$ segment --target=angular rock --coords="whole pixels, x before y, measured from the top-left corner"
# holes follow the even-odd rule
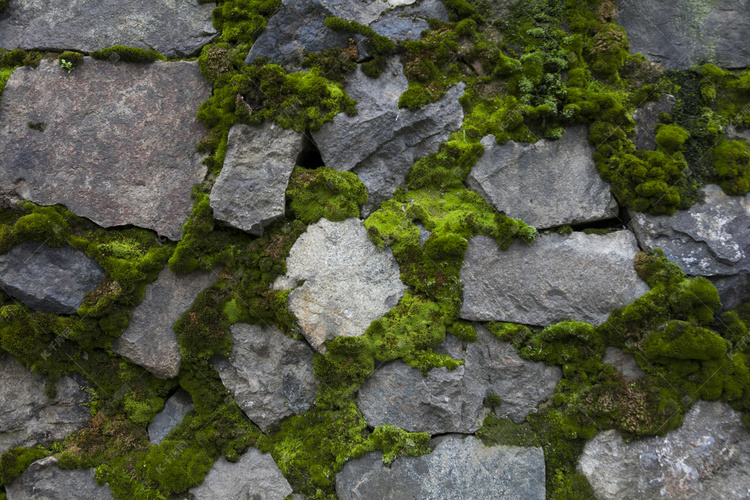
[[[345,89],[349,96],[357,101],[357,116],[337,115],[332,122],[325,123],[313,136],[326,166],[339,171],[351,170],[356,173],[367,188],[369,199],[361,211],[365,215],[370,213],[383,201],[391,197],[397,188],[404,185],[404,177],[418,158],[437,151],[439,145],[447,141],[449,135],[460,127],[463,121],[463,110],[458,100],[463,94],[465,86],[462,82],[451,88],[441,100],[415,111],[397,108],[400,95],[409,87],[398,60],[392,58],[383,74],[377,79],[369,78],[359,69],[349,77]]]
[[[173,240],[181,239],[182,228],[192,209],[191,193],[193,185],[203,181],[206,170],[196,146],[207,130],[196,118],[197,107],[209,97],[211,89],[202,76],[196,62],[157,62],[147,65],[98,61],[87,57],[72,73],[62,70],[56,60],[42,60],[38,68],[20,68],[14,71],[5,88],[0,105],[0,146],[4,160],[0,175],[0,195],[14,195],[42,205],[62,204],[75,213],[105,227],[131,224],[151,229]],[[43,131],[30,128],[29,123],[43,124]]]
[[[544,454],[541,448],[526,448],[507,446],[485,447],[477,438],[452,435],[435,438],[432,443],[434,449],[431,453],[417,457],[405,457],[395,460],[389,468],[382,464],[382,452],[371,452],[346,464],[336,478],[336,494],[343,500],[378,500],[382,499],[399,500],[450,498],[468,500],[543,500],[546,494]]]
[[[28,241],[16,245],[8,252],[0,256],[0,288],[12,297],[37,311],[58,314],[75,314],[80,307],[86,294],[93,290],[105,274],[103,269],[93,260],[88,257],[81,251],[69,246],[53,248],[35,241]]]
[[[261,236],[265,226],[284,215],[285,211],[285,193],[290,176],[295,166],[296,157],[303,148],[303,135],[292,130],[284,129],[273,123],[267,123],[261,126],[251,126],[240,124],[233,126],[229,133],[226,158],[221,172],[210,194],[210,202],[215,218],[254,235]]]
[[[273,290],[293,289],[299,280],[304,280],[304,284],[292,290],[288,297],[288,309],[297,317],[303,334],[310,344],[321,353],[325,353],[325,341],[342,336],[350,337],[363,335],[371,323],[381,317],[399,302],[407,287],[401,282],[399,267],[389,248],[381,252],[370,240],[367,232],[359,218],[350,218],[340,222],[331,222],[323,218],[317,223],[309,226],[306,232],[294,244],[287,259],[287,274],[276,279]]]
[[[196,500],[226,500],[245,499],[282,500],[292,494],[293,490],[274,461],[270,454],[263,454],[254,448],[252,448],[242,455],[237,463],[228,462],[222,455],[214,464],[201,485],[190,490]]]
[[[99,487],[95,480],[95,469],[62,469],[57,466],[57,459],[51,456],[32,463],[21,476],[5,486],[8,500],[108,500],[115,499],[108,484]]]
[[[708,278],[717,290],[720,297],[722,306],[721,311],[725,311],[733,309],[746,302],[750,302],[750,273],[746,272],[741,272],[737,274],[726,276],[709,276]]]
[[[145,3],[133,0],[68,0],[54,1],[12,0],[0,21],[0,47],[7,49],[72,50],[90,52],[114,45],[123,45],[155,50],[169,57],[184,57],[197,54],[217,33],[212,24],[213,5],[202,4],[195,0],[188,0],[177,3],[165,0]]]
[[[429,31],[429,25],[426,20],[412,17],[399,15],[397,11],[389,11],[382,17],[373,23],[370,27],[379,34],[387,37],[398,43],[401,43],[408,40],[420,40],[422,31]]]
[[[620,349],[611,346],[606,348],[605,356],[602,360],[602,363],[608,364],[614,367],[627,380],[635,380],[647,374],[646,372],[641,369],[633,355],[624,352]]]
[[[465,364],[452,371],[442,368],[430,370],[425,378],[418,370],[409,367],[400,361],[387,364],[377,370],[363,383],[358,395],[358,405],[370,427],[388,424],[413,432],[425,432],[436,434],[455,432],[472,433],[481,427],[490,410],[482,406],[484,398],[491,394],[501,397],[502,405],[496,408],[495,413],[499,418],[508,418],[517,423],[522,423],[530,411],[543,401],[551,397],[562,375],[561,368],[521,359],[510,344],[499,340],[482,325],[475,325],[478,337],[477,342],[463,343],[450,336],[446,340],[448,354],[458,359],[463,358]]]
[[[647,102],[633,112],[633,118],[636,124],[634,142],[635,145],[638,150],[655,150],[657,145],[655,139],[655,128],[659,121],[659,115],[662,113],[671,113],[673,107],[676,102],[676,98],[669,94],[661,94],[657,101],[651,101]]]
[[[720,2],[709,0],[682,0],[670,2],[655,0],[631,0],[619,3],[616,22],[626,30],[630,44],[630,52],[643,54],[649,60],[663,64],[666,69],[686,69],[694,65],[709,62],[721,67],[739,69],[750,65],[750,47],[746,42],[750,35],[750,4],[745,0],[731,0]]]
[[[40,444],[47,444],[60,439],[81,428],[90,417],[90,410],[83,405],[90,402],[91,398],[82,385],[68,375],[55,382],[57,393],[55,398],[51,399],[45,395],[46,379],[32,372],[7,353],[0,360],[0,406],[3,410],[0,414],[0,454],[14,447],[28,447]]]
[[[179,344],[173,326],[183,313],[188,310],[200,292],[218,279],[218,272],[204,273],[198,271],[187,274],[177,274],[165,267],[155,281],[146,287],[144,300],[133,310],[129,325],[119,338],[111,346],[112,351],[129,359],[134,363],[141,366],[159,378],[166,379],[174,377],[179,373],[181,358]]]
[[[739,128],[732,124],[726,126],[724,135],[726,140],[742,140],[750,142],[750,128]]]
[[[464,285],[463,300],[460,316],[464,319],[475,321],[505,321],[531,325],[546,326],[568,318],[596,325],[604,322],[612,310],[625,306],[648,291],[649,287],[636,275],[633,260],[639,250],[634,237],[629,231],[619,231],[605,235],[589,235],[579,232],[566,236],[558,234],[540,235],[531,245],[517,239],[508,250],[500,251],[495,240],[484,235],[471,238],[460,276]]]
[[[467,178],[468,187],[480,193],[486,201],[511,217],[518,218],[535,227],[547,228],[568,224],[574,224],[610,218],[618,215],[618,205],[606,182],[602,180],[596,168],[592,156],[594,150],[587,140],[588,133],[586,126],[578,126],[567,130],[561,139],[554,141],[542,139],[533,144],[516,143],[512,141],[499,146],[492,135],[484,137],[481,142],[485,149],[484,155],[479,159]]]
[[[149,424],[148,429],[149,439],[152,445],[158,445],[173,430],[180,424],[185,416],[194,409],[191,395],[186,391],[181,388],[166,401],[164,409],[154,417],[153,421]]]
[[[600,433],[586,444],[578,463],[578,470],[586,476],[598,500],[700,499],[747,498],[750,487],[750,433],[741,420],[741,415],[723,402],[710,402],[698,401],[685,417],[683,425],[662,437],[653,437],[625,443],[617,431],[611,430]]]
[[[313,375],[312,350],[305,342],[289,338],[275,326],[262,326],[237,323],[231,327],[232,349],[231,359],[220,357],[213,359],[213,366],[218,372],[224,385],[233,395],[237,403],[251,420],[265,432],[278,425],[285,417],[303,413],[309,409],[315,401],[319,383]]]

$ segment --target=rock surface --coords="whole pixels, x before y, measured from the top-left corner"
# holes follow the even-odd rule
[[[312,350],[305,342],[289,338],[275,326],[262,326],[237,323],[231,326],[232,349],[231,360],[221,357],[212,360],[214,367],[218,372],[224,385],[233,395],[237,403],[251,420],[265,432],[276,426],[287,416],[303,413],[311,407],[317,396],[319,382],[315,378],[313,374]]]
[[[8,500],[106,500],[115,499],[108,484],[99,487],[95,480],[95,469],[82,470],[78,469],[60,469],[57,465],[57,459],[51,456],[32,463],[21,476],[5,486]]]
[[[472,343],[463,343],[450,336],[444,344],[454,344],[446,348],[446,353],[457,359],[464,359],[465,364],[452,371],[442,368],[430,370],[425,378],[418,370],[409,367],[400,361],[389,363],[376,370],[363,384],[358,395],[358,406],[371,427],[388,424],[413,432],[425,432],[436,434],[455,432],[472,433],[481,427],[490,410],[483,407],[484,398],[491,394],[501,397],[502,405],[496,408],[495,413],[498,417],[510,419],[517,423],[522,423],[530,411],[543,401],[551,397],[562,374],[560,368],[521,359],[510,344],[500,341],[482,325],[476,325],[478,340]]]
[[[294,492],[270,454],[263,454],[254,448],[250,448],[246,453],[242,455],[237,463],[228,462],[222,455],[214,464],[201,485],[190,490],[196,500],[224,500],[247,499],[282,500]]]
[[[39,444],[47,444],[63,438],[70,433],[82,428],[90,416],[90,410],[82,404],[90,403],[91,397],[78,382],[69,376],[65,376],[55,383],[57,394],[52,400],[45,395],[46,378],[33,373],[10,355],[5,354],[0,360],[0,409],[0,454],[16,446],[30,447]]]
[[[608,364],[614,367],[627,380],[635,380],[647,374],[646,372],[641,369],[633,355],[624,352],[620,349],[611,346],[606,348],[605,356],[602,360],[602,363]]]
[[[554,141],[542,139],[533,144],[517,143],[512,141],[500,146],[492,135],[484,137],[481,142],[485,149],[484,155],[479,159],[467,178],[468,186],[481,194],[486,201],[510,217],[519,218],[528,224],[542,229],[568,224],[574,224],[610,218],[618,214],[618,205],[606,182],[602,180],[592,159],[593,149],[587,139],[588,134],[586,126],[578,126],[567,130],[561,139]]]
[[[709,276],[708,278],[718,291],[721,301],[722,306],[721,311],[725,311],[733,309],[750,300],[750,272],[741,272],[737,274],[726,276]]]
[[[221,172],[210,194],[210,203],[213,210],[214,218],[226,222],[232,226],[258,236],[262,236],[264,227],[285,214],[285,193],[290,176],[295,166],[296,157],[303,147],[303,135],[291,130],[282,128],[272,123],[267,123],[261,126],[251,126],[240,124],[233,126],[229,133],[226,158]]]
[[[485,447],[477,438],[449,435],[434,439],[432,443],[434,450],[429,454],[418,457],[405,457],[395,460],[389,468],[382,465],[382,452],[371,452],[360,458],[348,462],[336,478],[336,494],[343,500],[378,500],[382,499],[399,500],[426,499],[501,500],[541,500],[545,498],[545,472],[544,455],[541,448],[525,448],[506,446]]]
[[[750,128],[739,128],[734,125],[727,125],[725,129],[725,136],[724,134],[726,140],[742,140],[750,142]]]
[[[58,314],[75,314],[80,307],[86,294],[93,290],[104,276],[104,271],[97,263],[75,248],[68,246],[53,248],[35,241],[28,241],[16,245],[8,252],[0,256],[0,288],[12,297],[37,311]]]
[[[192,398],[188,392],[180,388],[166,401],[164,409],[154,417],[153,421],[149,424],[148,429],[149,439],[152,445],[157,445],[163,441],[166,436],[180,424],[185,416],[194,409]]]
[[[568,318],[596,325],[603,323],[613,309],[625,306],[648,291],[649,287],[636,275],[633,260],[639,250],[632,233],[623,230],[605,235],[589,235],[577,232],[567,236],[556,234],[540,235],[531,245],[517,239],[508,250],[500,251],[495,240],[484,235],[471,238],[460,276],[464,285],[463,302],[460,315],[463,319],[478,321],[506,321],[531,325],[546,326]]]
[[[633,142],[638,150],[655,150],[657,146],[655,139],[655,128],[659,121],[659,115],[662,113],[671,113],[673,107],[676,102],[676,98],[669,94],[661,94],[657,101],[651,101],[647,102],[633,112],[633,118],[636,124],[635,135]]]
[[[90,52],[114,45],[123,45],[155,50],[169,57],[183,57],[197,54],[203,45],[209,42],[217,33],[212,24],[213,5],[199,3],[195,0],[177,2],[166,0],[145,3],[135,0],[40,0],[12,0],[5,13],[0,19],[0,47],[8,49],[75,50],[85,52]]]
[[[209,97],[211,89],[200,73],[196,62],[157,62],[147,65],[98,61],[88,58],[71,73],[62,70],[55,60],[42,60],[38,68],[20,68],[14,71],[5,88],[0,105],[0,148],[4,153],[3,167],[0,171],[0,195],[14,195],[42,205],[62,204],[78,215],[86,217],[103,227],[131,224],[151,229],[173,240],[181,239],[182,228],[192,209],[191,193],[193,185],[203,180],[207,169],[195,147],[206,132],[195,116],[199,105]],[[29,123],[43,123],[43,131],[30,128]]]
[[[294,288],[299,280],[305,280],[304,284],[294,289],[288,296],[288,308],[297,317],[303,334],[310,344],[321,353],[325,352],[324,342],[340,336],[350,337],[363,335],[371,323],[381,317],[399,302],[407,287],[401,282],[399,266],[389,248],[381,253],[371,241],[361,221],[355,217],[339,222],[331,222],[325,219],[309,226],[306,232],[294,244],[287,259],[287,274],[276,279],[272,289],[281,290]]]
[[[710,62],[720,67],[740,69],[750,65],[750,47],[746,42],[750,35],[750,4],[745,0],[731,0],[720,2],[709,0],[680,0],[669,2],[654,0],[630,0],[618,3],[617,23],[626,29],[632,55],[639,52],[652,61],[662,63],[666,69],[686,69],[696,64]]]
[[[463,94],[466,85],[461,83],[451,88],[441,100],[415,111],[397,108],[400,95],[409,87],[398,60],[392,58],[383,74],[377,79],[368,78],[359,68],[354,74],[349,76],[345,89],[349,96],[357,102],[357,116],[337,115],[332,122],[325,123],[313,136],[326,166],[339,171],[351,170],[356,173],[367,188],[369,199],[361,211],[365,216],[373,211],[383,201],[391,197],[397,188],[404,185],[404,176],[412,167],[416,159],[436,151],[463,122],[463,110],[458,100]]]
[[[750,434],[740,418],[740,414],[724,403],[698,401],[685,417],[683,426],[662,437],[655,437],[624,443],[619,433],[613,430],[600,433],[586,444],[578,463],[579,471],[586,476],[599,500],[644,499],[704,499],[747,498],[750,493]]]
[[[187,274],[177,274],[165,267],[155,281],[146,287],[144,299],[133,311],[128,327],[112,345],[112,351],[129,359],[134,363],[141,366],[159,378],[166,379],[174,377],[179,373],[181,358],[178,340],[173,328],[176,321],[192,304],[200,292],[218,279],[218,272],[204,273],[198,271]]]

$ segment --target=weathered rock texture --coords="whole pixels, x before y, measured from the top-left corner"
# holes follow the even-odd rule
[[[512,141],[500,146],[492,135],[484,137],[481,142],[486,151],[478,161],[467,178],[468,186],[481,194],[486,201],[511,217],[518,218],[537,228],[543,228],[594,221],[614,217],[618,212],[618,206],[606,182],[601,179],[592,158],[593,149],[587,141],[588,132],[586,126],[578,126],[567,130],[561,139],[554,141],[542,139],[533,144],[517,143]]]
[[[647,374],[640,367],[632,354],[625,353],[620,349],[611,346],[606,348],[605,356],[602,360],[603,363],[612,365],[617,371],[621,373],[624,378],[628,380],[634,380]]]
[[[731,0],[720,2],[709,0],[677,0],[669,2],[654,0],[630,0],[618,3],[617,23],[626,29],[631,53],[640,53],[650,60],[661,63],[668,69],[685,69],[699,63],[710,62],[725,68],[743,68],[750,65],[750,47],[746,42],[750,35],[750,4],[745,0]]]
[[[12,0],[0,21],[0,47],[11,49],[74,50],[89,52],[116,45],[124,45],[155,50],[169,57],[182,57],[195,54],[216,35],[211,19],[213,4],[199,4],[196,0],[143,2],[135,0],[40,0]]]
[[[222,455],[214,464],[201,485],[190,490],[196,500],[224,500],[247,499],[282,500],[293,492],[291,487],[274,461],[270,454],[262,454],[256,448],[251,448],[243,455],[237,463],[228,462]]]
[[[687,414],[682,427],[662,436],[624,443],[619,433],[613,430],[600,433],[586,444],[577,467],[587,477],[598,500],[653,499],[710,499],[747,498],[750,491],[750,434],[737,412],[724,403],[699,401]]]
[[[442,368],[430,370],[426,377],[400,361],[389,363],[378,369],[363,384],[358,395],[358,404],[370,427],[386,424],[396,426],[412,432],[427,432],[433,434],[454,432],[471,433],[479,429],[490,410],[483,406],[484,397],[493,394],[500,397],[503,404],[495,409],[496,416],[522,423],[528,414],[538,403],[551,397],[562,374],[560,368],[521,359],[510,344],[500,341],[483,326],[477,325],[478,342],[463,343],[450,336],[439,350],[457,359],[464,359],[465,364],[452,371]]]
[[[9,252],[0,256],[0,288],[12,297],[37,311],[59,314],[74,314],[81,305],[86,294],[93,290],[105,274],[103,270],[97,263],[75,248],[68,246],[53,248],[36,241],[28,241],[14,246]]]
[[[426,499],[501,500],[541,500],[545,498],[545,474],[544,455],[541,448],[525,448],[506,446],[485,447],[477,438],[449,435],[433,439],[434,450],[429,454],[418,457],[402,457],[393,462],[389,468],[382,465],[382,452],[371,452],[360,458],[348,462],[336,478],[336,494],[343,500],[378,500],[382,499],[399,500]]]
[[[152,445],[158,445],[167,435],[179,425],[187,414],[193,410],[193,405],[192,398],[188,392],[180,388],[166,401],[164,409],[154,417],[153,421],[149,424],[148,429],[149,439]]]
[[[3,411],[0,415],[0,454],[16,446],[30,447],[39,444],[47,444],[63,438],[70,433],[80,429],[90,417],[90,410],[82,404],[90,402],[90,396],[78,382],[69,376],[63,377],[55,383],[57,394],[54,399],[49,399],[45,394],[46,379],[34,373],[6,353],[0,360],[0,407]]]
[[[297,317],[303,334],[311,345],[321,353],[325,352],[324,342],[339,336],[353,337],[363,335],[371,323],[381,317],[399,302],[406,289],[400,278],[399,267],[389,248],[382,252],[370,241],[366,230],[358,218],[350,218],[340,222],[331,222],[323,218],[317,223],[309,226],[306,232],[294,244],[287,259],[287,275],[277,279],[273,286],[276,291],[295,287],[298,280],[305,280],[304,284],[296,288],[288,295],[288,309]]]
[[[206,170],[196,146],[206,131],[196,118],[197,107],[209,97],[210,88],[200,73],[196,62],[158,62],[148,65],[104,62],[86,58],[70,75],[60,68],[56,61],[43,60],[37,69],[23,68],[16,69],[7,84],[0,102],[0,148],[3,152],[3,167],[0,171],[0,194],[12,194],[42,205],[62,204],[78,215],[86,217],[103,227],[131,224],[155,230],[161,235],[176,240],[181,238],[183,225],[192,209],[191,191],[193,185],[203,180]],[[29,128],[29,123],[43,124],[44,131]]]
[[[396,59],[391,59],[383,74],[377,79],[369,78],[359,69],[349,78],[345,89],[349,96],[357,101],[358,114],[354,116],[339,114],[330,122],[325,123],[313,136],[326,166],[339,171],[351,170],[356,173],[367,188],[369,199],[363,207],[363,214],[369,214],[383,201],[391,197],[397,188],[404,185],[404,176],[412,167],[416,159],[436,151],[463,122],[463,110],[458,100],[463,94],[465,85],[461,83],[451,88],[441,100],[415,111],[397,108],[400,95],[409,87],[401,65]]]
[[[95,480],[95,469],[82,470],[78,469],[60,469],[57,465],[57,459],[53,457],[48,457],[31,464],[21,476],[5,486],[8,500],[108,500],[115,499],[108,485],[98,486]]]
[[[568,319],[587,322],[594,325],[602,324],[613,309],[625,306],[648,291],[649,287],[636,275],[633,260],[639,250],[634,237],[629,231],[618,231],[605,235],[589,235],[578,232],[565,236],[557,234],[540,235],[531,245],[517,239],[505,252],[499,249],[495,240],[485,236],[477,236],[470,240],[461,272],[461,280],[464,284],[463,303],[460,314],[461,318],[477,321],[503,321],[544,326]]]
[[[155,281],[146,287],[145,296],[141,304],[134,308],[130,322],[126,330],[112,345],[112,351],[125,357],[144,368],[159,378],[167,379],[176,376],[179,372],[181,360],[179,345],[173,326],[183,312],[187,310],[201,291],[213,283],[218,277],[217,272],[208,273],[196,272],[185,274],[175,274],[166,266]]]
[[[312,350],[305,342],[289,338],[275,326],[264,326],[244,324],[236,324],[231,327],[232,349],[231,360],[219,356],[212,362],[227,389],[232,393],[237,403],[251,420],[265,432],[280,423],[282,419],[290,415],[303,413],[311,407],[317,397],[318,383],[313,374]]]
[[[725,129],[725,138],[728,140],[742,140],[750,142],[750,128],[739,128],[733,125],[728,125]]]
[[[261,126],[236,125],[229,131],[227,152],[223,167],[210,195],[210,202],[214,217],[242,230],[258,236],[262,235],[264,227],[285,214],[285,193],[290,176],[295,166],[296,157],[303,147],[302,135],[289,129],[283,129],[273,123],[267,123]]]
[[[636,124],[634,142],[638,150],[655,150],[657,145],[655,139],[655,128],[659,121],[659,115],[662,113],[671,113],[673,107],[676,102],[676,98],[669,94],[661,94],[658,100],[654,101],[649,101],[634,111],[633,118]]]

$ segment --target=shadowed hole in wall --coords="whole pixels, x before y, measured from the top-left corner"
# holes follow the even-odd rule
[[[296,165],[306,169],[316,169],[325,166],[320,152],[317,146],[310,136],[306,132],[303,138],[303,147],[296,159]]]

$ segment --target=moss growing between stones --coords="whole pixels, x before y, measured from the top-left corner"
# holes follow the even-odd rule
[[[49,456],[52,452],[41,446],[26,448],[17,447],[9,450],[2,454],[0,458],[0,486],[7,485],[20,476],[31,463],[39,459]]]
[[[418,456],[431,452],[430,443],[431,436],[427,433],[410,433],[399,428],[387,425],[383,425],[375,428],[366,444],[358,446],[354,449],[353,456],[357,457],[362,455],[367,452],[378,450],[383,452],[382,460],[384,464],[388,465],[398,458],[405,456]]]
[[[134,47],[119,45],[114,46],[91,52],[91,58],[102,60],[108,60],[114,62],[120,61],[134,63],[152,63],[158,60],[167,60],[164,56],[155,51]]]
[[[70,67],[68,69],[74,68],[83,62],[84,58],[83,54],[76,52],[66,51],[58,56],[58,60],[61,64],[64,60],[66,63],[70,63]]]
[[[750,192],[750,147],[747,142],[737,141],[724,141],[713,150],[715,170],[716,174],[721,181],[720,184],[725,193],[732,195],[743,195]]]
[[[297,219],[306,224],[310,224],[316,222],[323,217],[331,221],[341,221],[349,217],[359,217],[360,213],[359,207],[367,201],[367,192],[365,186],[353,172],[339,172],[326,167],[309,170],[296,166],[291,176],[286,192],[286,196],[290,203],[291,211]]]

